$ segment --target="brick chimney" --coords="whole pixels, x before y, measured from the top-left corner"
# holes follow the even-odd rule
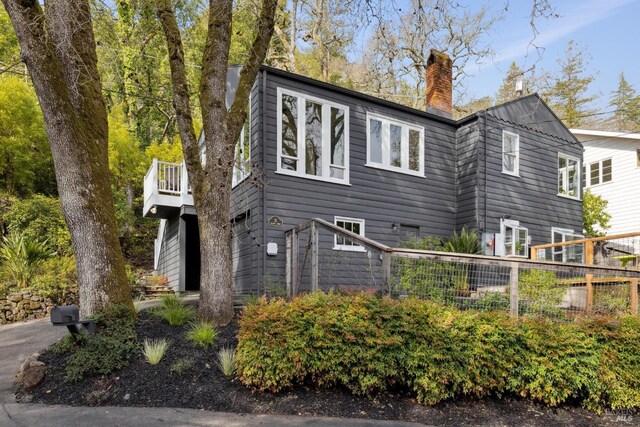
[[[452,111],[452,61],[446,53],[431,49],[427,63],[426,78],[426,96],[427,110],[447,117],[451,117]]]

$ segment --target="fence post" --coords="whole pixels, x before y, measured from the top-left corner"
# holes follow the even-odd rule
[[[382,255],[383,257],[383,275],[384,285],[389,295],[391,294],[391,259],[392,251],[384,251]]]
[[[519,263],[513,261],[510,265],[510,315],[518,317],[519,311],[519,291],[518,287],[519,275]]]
[[[593,308],[593,285],[592,281],[593,277],[593,274],[586,274],[585,276],[586,292],[586,308],[587,312],[591,312]]]
[[[286,285],[287,295],[292,298],[292,273],[291,269],[292,261],[292,233],[290,232],[286,234],[286,247],[285,251],[286,255]]]
[[[593,241],[589,241],[584,243],[585,247],[585,263],[591,265],[595,264],[594,263],[594,243]]]
[[[314,291],[318,290],[319,269],[318,268],[319,236],[318,228],[314,220],[311,224],[310,238],[312,239],[311,254],[311,290]]]
[[[296,296],[298,292],[299,288],[299,267],[298,263],[299,253],[299,234],[295,229],[292,232],[292,287],[292,296]]]
[[[638,289],[639,279],[635,278],[630,280],[630,306],[631,314],[636,315],[638,314]]]
[[[530,250],[530,255],[532,260],[537,260],[537,248],[533,247],[531,247]]]

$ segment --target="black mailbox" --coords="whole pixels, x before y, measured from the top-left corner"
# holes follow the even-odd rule
[[[55,325],[59,325],[76,324],[80,322],[79,307],[76,305],[70,305],[68,306],[56,306],[52,309],[51,314],[51,322]]]
[[[74,338],[76,339],[81,330],[77,326],[81,325],[86,332],[91,335],[95,334],[96,328],[95,324],[93,320],[80,320],[79,306],[75,305],[70,305],[68,306],[56,306],[52,309],[50,314],[51,322],[54,326],[66,326]]]

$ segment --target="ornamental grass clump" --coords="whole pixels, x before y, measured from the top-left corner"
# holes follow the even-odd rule
[[[195,309],[191,306],[184,305],[181,299],[173,294],[162,298],[161,300],[160,307],[153,311],[153,313],[161,317],[171,325],[182,325],[195,317]]]
[[[222,347],[218,352],[218,359],[217,364],[220,369],[224,375],[229,376],[233,375],[235,371],[236,350],[233,348]]]
[[[170,344],[167,339],[161,338],[163,339],[145,339],[143,346],[143,353],[148,363],[152,365],[157,365],[161,360],[164,356]]]
[[[187,334],[187,338],[194,344],[201,347],[208,347],[212,345],[215,341],[219,333],[213,322],[205,321],[201,321],[196,323],[192,323],[189,330]]]

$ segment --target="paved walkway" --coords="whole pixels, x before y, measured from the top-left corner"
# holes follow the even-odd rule
[[[213,412],[190,409],[174,408],[91,407],[50,406],[35,404],[16,404],[13,394],[13,379],[24,359],[28,356],[52,344],[67,333],[67,328],[52,326],[48,318],[22,323],[0,326],[0,427],[27,426],[63,426],[67,427],[88,425],[92,427],[131,426],[142,427],[163,425],[172,426],[223,426],[227,427],[246,426],[316,426],[353,427],[394,426],[409,427],[417,424],[395,422],[384,422],[356,419],[267,415],[249,415]],[[146,301],[141,304],[146,308],[154,305],[155,301]],[[189,296],[188,299],[197,299],[197,296]]]

